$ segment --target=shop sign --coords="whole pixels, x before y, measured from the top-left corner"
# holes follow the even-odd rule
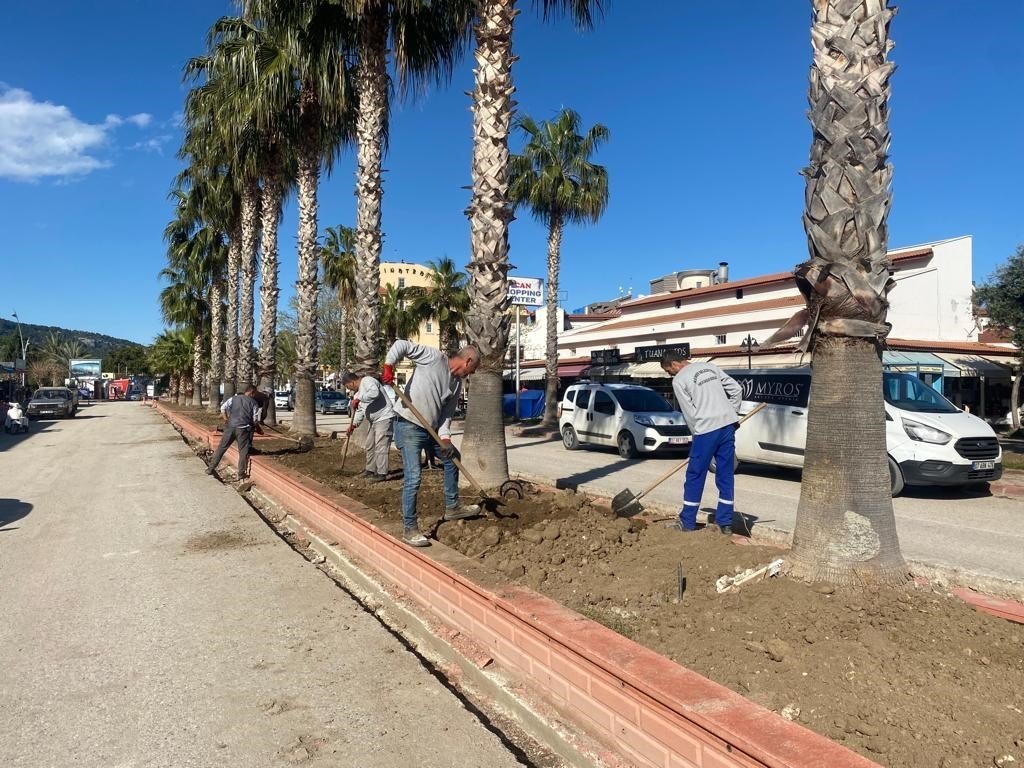
[[[636,347],[634,351],[634,363],[640,363],[653,361],[660,362],[661,358],[668,352],[675,352],[686,358],[690,357],[690,343],[680,343],[678,344],[662,345],[642,346]]]

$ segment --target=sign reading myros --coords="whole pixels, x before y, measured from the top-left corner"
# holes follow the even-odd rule
[[[509,276],[508,281],[508,294],[511,305],[530,306],[538,306],[543,304],[543,281],[538,278],[530,278]]]

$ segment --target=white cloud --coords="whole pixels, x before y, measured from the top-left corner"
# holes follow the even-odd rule
[[[108,115],[101,124],[90,124],[77,119],[66,106],[36,101],[30,92],[0,83],[0,177],[17,181],[32,181],[47,177],[76,177],[109,166],[108,162],[95,155],[107,144],[111,131],[127,122],[139,128],[149,126],[152,115],[141,113],[125,118],[115,114]]]
[[[168,134],[161,134],[132,144],[128,149],[137,150],[141,150],[151,152],[162,155],[164,145],[172,139],[172,136]]]

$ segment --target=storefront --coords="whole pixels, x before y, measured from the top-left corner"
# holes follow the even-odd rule
[[[963,353],[937,353],[939,357],[951,366],[957,372],[945,378],[944,395],[958,407],[966,408],[979,417],[997,420],[1003,419],[1010,409],[1014,357],[1010,355],[997,357]]]

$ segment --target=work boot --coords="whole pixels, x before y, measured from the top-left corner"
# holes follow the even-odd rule
[[[722,525],[724,526],[719,526],[719,530],[721,534],[732,536],[732,529],[731,525]]]
[[[360,477],[368,479],[376,476],[375,472],[368,470],[364,470],[360,475]]]
[[[386,474],[370,473],[368,476],[367,482],[370,484],[375,484],[386,481],[388,478]]]
[[[481,509],[480,505],[476,504],[470,505],[460,505],[455,507],[447,508],[442,518],[443,522],[470,518],[479,516]]]
[[[407,544],[414,547],[430,547],[430,541],[416,528],[404,528],[403,541]]]

